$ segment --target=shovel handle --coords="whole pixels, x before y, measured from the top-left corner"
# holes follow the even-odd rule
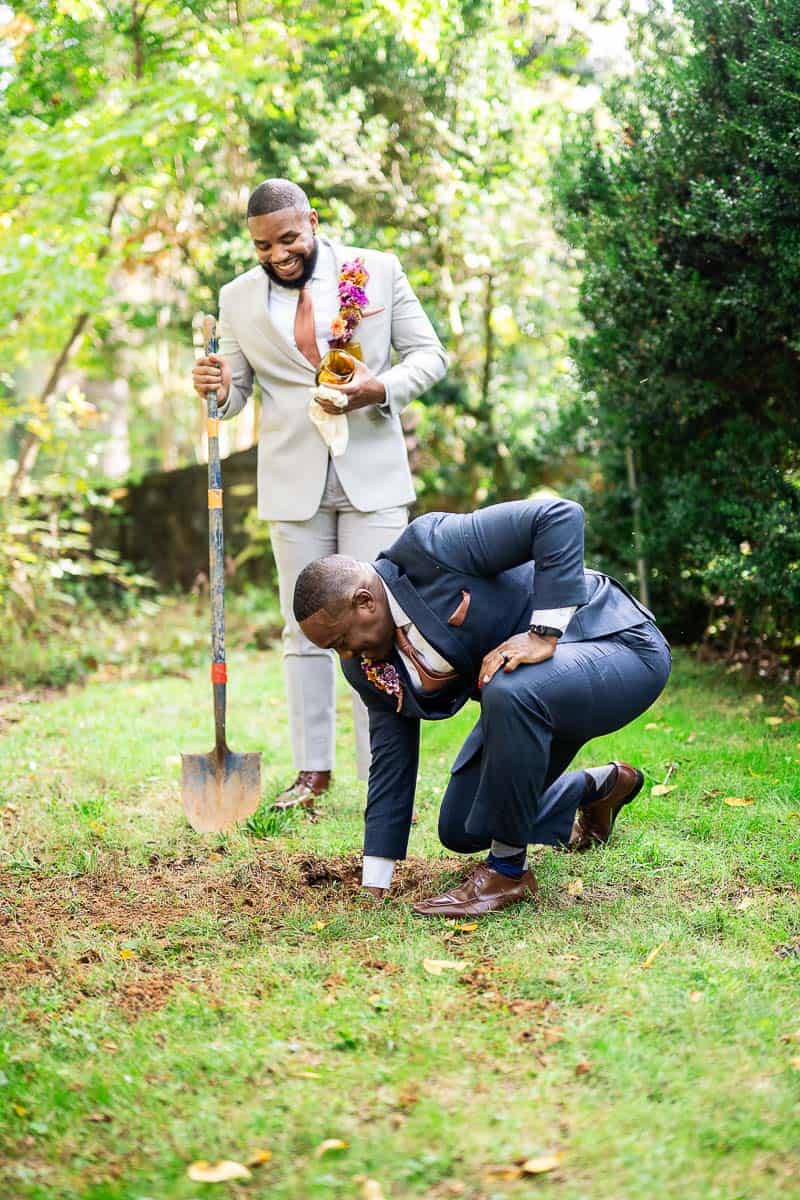
[[[226,691],[227,675],[225,657],[223,496],[219,447],[219,421],[216,389],[206,392],[207,414],[208,464],[209,564],[209,574],[212,614],[211,628],[212,652],[211,676],[213,689],[216,747],[217,754],[221,755],[226,747],[225,725],[226,717]],[[211,315],[203,317],[203,337],[206,355],[219,353],[215,319]]]

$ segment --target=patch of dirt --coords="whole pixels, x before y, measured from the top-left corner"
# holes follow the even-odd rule
[[[62,981],[72,986],[80,982],[80,964],[90,965],[105,956],[92,948],[84,949],[73,963],[57,962],[56,948],[66,936],[85,943],[94,931],[112,943],[109,951],[112,955],[121,942],[142,935],[180,946],[174,926],[211,916],[218,924],[216,936],[233,945],[252,935],[253,926],[283,922],[293,909],[309,905],[320,912],[335,908],[359,890],[361,866],[357,855],[326,859],[304,855],[275,862],[266,853],[227,872],[217,864],[193,856],[173,861],[154,856],[148,868],[136,867],[112,858],[101,864],[93,874],[75,877],[38,873],[17,874],[0,869],[0,996],[12,994],[34,982]],[[399,866],[395,893],[410,900],[441,891],[465,865],[457,860],[409,860]],[[134,989],[126,1003],[145,1011],[149,1000]],[[166,984],[164,975],[155,990],[162,995]],[[185,939],[189,955],[194,934]]]
[[[396,895],[412,901],[441,892],[450,885],[454,876],[462,875],[465,870],[465,859],[453,859],[429,861],[411,858],[398,863],[392,891]],[[310,856],[300,859],[297,864],[301,881],[309,887],[323,891],[324,895],[333,896],[358,892],[361,885],[361,857],[355,854],[332,859]]]
[[[176,985],[182,980],[176,972],[150,972],[128,980],[115,990],[115,1006],[123,1012],[129,1019],[134,1020],[159,1010],[167,1003]]]

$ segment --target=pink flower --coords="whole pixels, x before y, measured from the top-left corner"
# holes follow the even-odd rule
[[[389,695],[396,697],[396,712],[401,712],[403,700],[403,690],[399,675],[396,669],[390,662],[377,662],[362,655],[361,660],[361,666],[369,682],[379,690]]]
[[[369,275],[361,259],[357,258],[341,266],[338,282],[338,290],[340,307],[338,316],[334,318],[331,324],[331,335],[328,340],[331,347],[344,348],[352,338],[362,318],[364,311],[368,304],[368,298],[364,289],[369,279]]]

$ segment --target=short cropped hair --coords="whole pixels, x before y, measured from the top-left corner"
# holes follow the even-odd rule
[[[324,609],[333,614],[348,598],[361,572],[361,565],[356,559],[342,555],[330,555],[312,562],[301,571],[295,586],[293,604],[295,619],[299,622],[303,622],[317,612]]]
[[[247,210],[247,218],[270,213],[288,208],[294,208],[302,212],[310,211],[311,206],[306,194],[300,186],[286,179],[274,178],[265,181],[258,185],[250,195]]]

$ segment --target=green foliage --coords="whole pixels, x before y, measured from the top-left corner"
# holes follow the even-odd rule
[[[569,281],[546,207],[547,144],[554,140],[569,71],[585,52],[584,42],[569,29],[558,0],[534,8],[517,0],[488,9],[474,0],[358,3],[343,11],[324,2],[271,5],[120,3],[107,7],[89,0],[16,2],[8,40],[14,52],[0,100],[5,122],[0,134],[0,321],[14,333],[10,358],[18,417],[8,450],[15,459],[21,435],[39,437],[68,364],[75,362],[85,380],[123,377],[132,383],[128,436],[135,470],[176,465],[195,453],[198,438],[188,397],[189,318],[195,310],[214,308],[220,284],[253,261],[242,213],[252,183],[268,174],[289,174],[309,189],[329,234],[397,251],[452,351],[452,377],[476,414],[475,431],[508,444],[510,463],[527,460],[525,441],[531,406],[550,415],[566,389],[562,361],[571,319]],[[466,473],[458,483],[461,504],[503,492],[507,470],[480,482]],[[443,439],[471,439],[469,423],[460,429],[453,409],[430,417]],[[101,396],[96,430],[82,430],[84,444],[102,445],[115,403]],[[47,377],[55,364],[55,377],[38,396],[24,375]],[[494,406],[514,413],[495,430],[488,419]],[[431,497],[446,483],[427,470],[423,482]],[[162,364],[171,354],[181,381]]]
[[[4,536],[0,542],[0,657],[3,663],[2,682],[18,681],[32,687],[44,684],[59,686],[82,676],[96,661],[92,628],[101,612],[114,612],[119,619],[132,613],[154,585],[120,561],[116,551],[92,547],[90,513],[99,506],[112,506],[110,498],[94,493],[84,480],[53,476],[37,492],[17,501],[7,500],[0,509]]]
[[[796,216],[800,200],[800,60],[797,55],[800,11],[790,0],[679,1],[675,7],[681,24],[667,36],[662,17],[648,18],[640,28],[639,71],[609,93],[612,131],[603,137],[587,119],[565,152],[560,190],[567,235],[583,256],[581,310],[592,330],[575,348],[586,394],[584,435],[602,470],[606,484],[593,498],[595,527],[605,530],[599,545],[611,565],[621,571],[631,568],[630,505],[624,458],[626,442],[634,448],[641,492],[646,553],[655,574],[658,611],[686,634],[728,631],[734,641],[742,630],[791,646],[797,634],[800,605],[800,409],[797,404],[800,242]]]

